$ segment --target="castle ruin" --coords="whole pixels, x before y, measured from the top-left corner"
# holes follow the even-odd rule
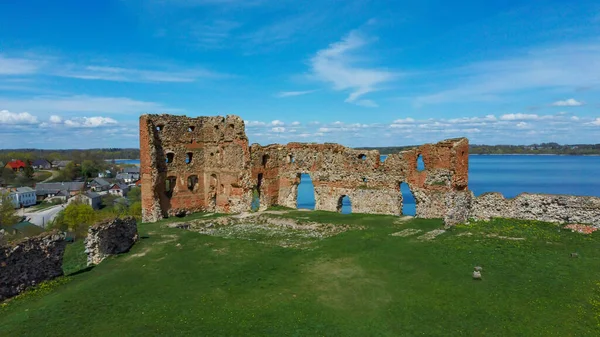
[[[315,190],[315,210],[340,211],[343,197],[350,197],[353,212],[360,213],[401,215],[403,203],[400,184],[407,183],[416,199],[416,216],[426,218],[443,218],[447,211],[447,194],[468,190],[468,140],[464,138],[446,140],[435,144],[427,144],[389,156],[381,162],[379,152],[352,149],[338,144],[290,143],[286,145],[249,145],[243,120],[239,116],[189,118],[185,116],[161,115],[142,115],[140,119],[140,148],[142,195],[142,213],[144,222],[154,222],[166,217],[201,211],[228,213],[250,211],[253,198],[253,191],[257,191],[261,209],[276,205],[297,208],[298,187],[302,174],[310,174]],[[424,171],[417,168],[417,160],[420,155],[425,165]]]

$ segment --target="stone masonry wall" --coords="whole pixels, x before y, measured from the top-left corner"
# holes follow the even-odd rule
[[[96,265],[103,261],[106,257],[127,252],[134,244],[138,239],[137,223],[134,217],[128,217],[121,219],[117,218],[100,222],[92,226],[88,230],[88,234],[84,242],[88,265]]]
[[[600,198],[596,197],[584,196],[537,194],[523,193],[511,199],[506,199],[501,193],[485,193],[475,198],[470,190],[462,193],[449,194],[447,200],[447,212],[444,218],[447,226],[465,222],[469,219],[486,220],[493,218],[508,218],[526,220],[535,220],[559,223],[579,223],[600,226]]]
[[[416,199],[417,216],[429,218],[442,217],[446,212],[446,193],[468,189],[468,140],[464,138],[447,140],[434,144],[428,144],[390,156],[382,163],[378,151],[355,150],[336,144],[313,144],[291,143],[286,145],[248,146],[243,120],[237,116],[188,118],[184,116],[158,115],[145,115],[140,118],[140,136],[143,221],[153,222],[165,217],[199,211],[232,213],[250,210],[253,188],[259,192],[261,208],[278,205],[296,208],[298,187],[302,172],[310,175],[315,186],[316,210],[340,211],[342,196],[350,197],[353,212],[400,215],[402,211],[402,197],[399,183],[408,183]],[[417,171],[417,160],[420,155],[425,163],[425,170]]]
[[[0,247],[0,301],[17,295],[29,287],[40,283],[63,275],[62,264],[64,251],[66,246],[65,236],[57,231],[52,231],[35,237],[27,238],[18,242]]]

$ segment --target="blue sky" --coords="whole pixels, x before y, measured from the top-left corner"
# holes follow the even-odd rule
[[[351,146],[378,146],[420,144],[464,135],[477,144],[525,144],[543,142],[576,143],[598,143],[600,136],[600,4],[596,1],[405,1],[173,0],[37,1],[0,1],[0,148],[78,148],[139,146],[137,120],[142,113],[168,113],[192,116],[237,114],[246,120],[249,141],[263,144],[291,142],[336,142]]]

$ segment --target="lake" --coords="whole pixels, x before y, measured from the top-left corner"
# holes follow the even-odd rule
[[[513,197],[523,192],[538,193],[583,195],[600,197],[600,156],[568,156],[546,155],[531,156],[523,155],[470,155],[469,160],[469,188],[476,196],[486,192],[500,192],[506,197]],[[303,174],[299,188],[298,197],[298,208],[314,209],[314,190],[309,175]],[[414,199],[409,190],[403,188],[402,192],[404,200],[404,214],[414,215],[415,211]],[[344,199],[342,213],[349,213],[351,209],[349,201]],[[122,163],[139,164],[139,160],[116,161]]]

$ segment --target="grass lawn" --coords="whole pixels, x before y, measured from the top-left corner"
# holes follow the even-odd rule
[[[93,269],[86,269],[82,242],[69,245],[65,257],[64,270],[69,275],[27,293],[0,306],[0,336],[173,336],[178,335],[201,336],[414,336],[600,336],[600,234],[586,235],[560,230],[556,225],[535,222],[500,220],[460,226],[428,241],[419,239],[421,235],[442,226],[441,220],[414,219],[401,223],[397,217],[292,211],[286,214],[269,216],[348,225],[350,229],[337,235],[312,241],[297,248],[285,248],[273,243],[269,234],[219,237],[164,226],[168,221],[140,225],[141,240],[129,253],[108,259]],[[470,275],[476,265],[483,266],[483,281],[474,281]],[[407,236],[389,235],[397,232],[413,234]]]

